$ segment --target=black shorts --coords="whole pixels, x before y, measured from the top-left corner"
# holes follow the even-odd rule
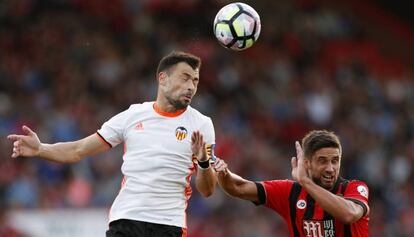
[[[186,230],[180,227],[151,223],[139,221],[122,219],[111,222],[109,225],[109,229],[106,233],[106,237],[186,237]]]

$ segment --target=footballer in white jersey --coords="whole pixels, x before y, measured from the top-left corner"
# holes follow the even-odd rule
[[[105,123],[97,133],[106,143],[113,147],[123,142],[125,149],[123,157],[122,171],[124,179],[121,189],[112,206],[110,213],[110,221],[121,219],[130,219],[182,227],[186,228],[186,210],[187,202],[192,192],[189,179],[195,170],[195,166],[192,159],[191,140],[191,134],[195,131],[200,131],[204,136],[205,141],[208,146],[214,146],[215,140],[214,128],[211,119],[189,106],[184,110],[177,113],[166,113],[159,110],[155,102],[148,102],[133,105],[127,110],[115,116]],[[210,156],[214,157],[213,150],[210,150]]]
[[[203,115],[189,106],[197,90],[201,60],[193,55],[181,52],[173,52],[161,59],[157,69],[157,76],[158,88],[156,101],[133,105],[127,110],[116,115],[107,121],[96,133],[82,139],[71,142],[62,142],[51,144],[42,143],[34,132],[26,126],[22,127],[24,135],[11,134],[7,138],[14,141],[12,157],[27,156],[35,156],[47,160],[62,163],[71,163],[105,151],[123,142],[125,149],[123,157],[122,172],[124,176],[120,191],[113,204],[109,216],[109,229],[106,233],[106,237],[185,237],[187,233],[186,211],[188,200],[192,192],[190,185],[191,176],[196,170],[195,187],[204,197],[210,196],[215,190],[217,179],[215,172],[210,163],[214,156],[215,133],[211,119]]]

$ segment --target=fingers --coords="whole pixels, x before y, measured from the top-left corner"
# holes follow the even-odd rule
[[[199,134],[198,141],[198,145],[202,146],[204,148],[205,143],[203,137],[203,136],[200,132]]]
[[[300,151],[301,147],[298,141],[295,141],[295,147],[297,152]]]
[[[191,140],[193,145],[194,145],[196,149],[200,149],[205,147],[205,144],[203,136],[199,131],[194,131],[196,132],[193,132]]]
[[[12,158],[16,158],[20,155],[19,154],[17,151],[16,152],[14,148],[13,151],[13,152],[11,156]]]
[[[291,160],[291,164],[292,168],[296,168],[298,164],[297,163],[297,158],[296,157],[292,157]]]
[[[16,157],[21,156],[24,151],[22,151],[22,149],[24,150],[25,142],[33,136],[37,138],[36,135],[28,126],[24,125],[23,127],[22,125],[22,129],[26,135],[23,135],[11,134],[7,136],[7,139],[14,141],[13,144],[13,148],[11,157],[14,158],[18,158]]]
[[[302,148],[299,142],[297,141],[296,140],[295,144],[297,156],[297,158],[302,158],[303,152]]]
[[[214,164],[214,168],[216,172],[227,172],[228,165],[221,159],[220,158],[216,158],[216,160]]]
[[[30,135],[35,134],[28,126],[24,125],[23,124],[22,129],[26,134]]]
[[[194,131],[196,132],[193,132],[191,140],[192,142],[193,143],[197,145],[201,145],[203,142],[203,135],[198,131]]]
[[[191,139],[192,143],[194,143],[197,139],[199,135],[199,131],[194,131],[196,132],[193,132]]]
[[[201,151],[203,155],[206,155],[206,143],[202,141],[201,145],[200,143],[200,147],[202,150]]]
[[[7,136],[7,139],[12,140],[20,140],[24,138],[26,136],[24,135],[11,134]],[[32,135],[37,134],[31,130],[28,126],[24,125],[23,124],[22,129],[27,135]]]
[[[14,158],[18,158],[16,157],[20,156],[20,148],[21,142],[24,136],[20,135],[13,134],[6,137],[10,140],[13,140],[13,148],[11,157]]]
[[[24,136],[20,135],[12,134],[7,136],[7,139],[14,141],[13,144],[13,148],[11,157],[14,158],[18,158],[16,157],[20,156],[20,151],[19,153],[21,141],[22,140]]]
[[[205,143],[203,139],[203,135],[201,133],[199,136],[199,141],[198,145],[202,147],[203,149],[205,147]]]
[[[14,158],[18,157],[20,154],[20,141],[18,140],[14,142],[13,145],[13,151],[11,157]]]
[[[9,135],[8,134],[7,139],[17,141],[15,140],[20,140],[25,136],[21,135],[11,134],[12,135]]]

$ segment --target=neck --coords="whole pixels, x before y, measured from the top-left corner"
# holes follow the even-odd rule
[[[178,109],[175,107],[165,99],[157,98],[155,105],[159,111],[167,112],[169,113],[173,113],[178,112],[184,110],[182,109]]]
[[[153,105],[154,110],[159,114],[166,117],[176,117],[180,115],[186,111],[186,108],[182,109],[177,109],[172,106],[173,108],[174,109],[167,110],[164,108],[169,108],[169,106],[165,106],[165,104],[163,108],[162,109],[159,105],[157,100]]]

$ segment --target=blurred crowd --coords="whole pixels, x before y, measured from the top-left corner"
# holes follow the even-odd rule
[[[62,165],[31,158],[10,159],[12,144],[4,138],[9,133],[21,133],[21,126],[25,124],[33,128],[44,142],[68,141],[81,138],[95,132],[109,118],[133,104],[156,99],[155,70],[160,58],[173,50],[182,50],[194,53],[203,59],[199,90],[191,105],[213,119],[216,131],[216,155],[226,160],[231,170],[251,180],[290,179],[290,158],[295,155],[294,141],[300,139],[308,130],[324,128],[335,131],[341,138],[343,145],[342,173],[344,178],[364,180],[370,188],[370,235],[378,237],[398,236],[403,237],[414,236],[414,171],[414,77],[408,67],[398,60],[384,55],[356,22],[337,12],[320,6],[312,1],[246,1],[258,11],[262,19],[262,32],[257,43],[251,48],[242,52],[232,52],[221,47],[214,38],[212,23],[216,12],[227,2],[218,0],[87,0],[15,0],[0,1],[0,220],[9,211],[17,209],[30,209],[102,207],[109,208],[120,187],[121,177],[122,148],[118,148],[72,165]],[[188,209],[189,237],[263,237],[288,236],[287,227],[281,218],[268,209],[229,197],[219,189],[211,198],[203,199],[194,191]],[[5,228],[0,222],[0,236],[13,236],[1,233]]]

